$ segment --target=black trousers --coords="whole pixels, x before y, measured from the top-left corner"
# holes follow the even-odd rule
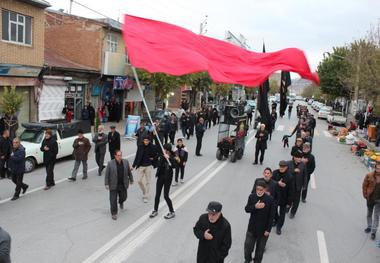
[[[274,219],[277,224],[277,228],[280,229],[283,227],[285,221],[286,209],[287,211],[286,205],[278,205],[276,210],[275,217]]]
[[[95,155],[95,159],[98,166],[98,174],[102,174],[101,173],[104,168],[104,163],[105,153],[96,152]]]
[[[12,180],[15,185],[16,185],[15,192],[14,196],[19,197],[21,190],[26,188],[28,185],[24,183],[23,184],[23,179],[24,173],[18,174],[12,173]]]
[[[169,133],[166,133],[164,134],[165,144],[168,143]]]
[[[116,215],[118,212],[118,207],[117,203],[122,204],[126,201],[127,197],[127,190],[124,185],[118,185],[116,190],[110,190],[110,210],[112,215]]]
[[[256,146],[255,157],[255,161],[253,162],[257,163],[258,161],[258,157],[260,152],[260,163],[262,163],[264,159],[265,151],[266,149],[264,147],[260,147]]]
[[[46,186],[53,186],[55,185],[54,176],[54,171],[55,161],[51,161],[46,163],[45,162],[46,174]]]
[[[189,133],[192,137],[194,134],[194,125],[192,124],[190,124],[189,129]]]
[[[0,159],[0,176],[1,178],[5,178],[6,176],[6,171],[7,173],[6,167],[6,163],[7,163],[6,159]]]
[[[174,212],[172,202],[169,196],[170,188],[172,181],[172,176],[170,176],[166,178],[163,176],[157,178],[156,189],[155,199],[154,208],[155,211],[158,211],[158,209],[162,188],[164,188],[164,198],[169,208],[170,213],[171,212]]]
[[[299,191],[295,190],[294,193],[294,197],[292,206],[290,211],[291,213],[291,214],[295,215],[297,211],[301,198],[301,191]]]
[[[182,180],[184,178],[185,166],[184,166],[180,164],[180,165],[177,166],[175,170],[175,182],[178,182],[179,173],[181,172],[181,176],[180,179]]]
[[[176,131],[171,131],[169,135],[170,141],[170,143],[174,145],[175,143],[175,137]]]
[[[254,263],[261,263],[262,261],[263,256],[268,237],[267,237],[263,235],[257,235],[247,231],[244,246],[244,253],[245,261],[247,262],[251,262],[253,250],[255,250],[255,252]]]
[[[110,153],[110,158],[112,161],[115,157],[114,156],[115,152],[113,151],[108,152]]]
[[[301,194],[302,200],[306,200],[308,189],[308,187],[311,175],[307,175],[307,184],[305,189],[302,189]]]
[[[196,155],[199,155],[200,153],[201,148],[202,146],[202,142],[203,136],[197,136],[196,139],[197,137],[196,151]]]

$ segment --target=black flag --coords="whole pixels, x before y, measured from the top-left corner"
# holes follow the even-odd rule
[[[260,86],[259,91],[259,102],[258,109],[260,113],[261,120],[260,122],[266,125],[266,130],[270,131],[270,130],[272,126],[270,112],[268,102],[268,94],[270,86],[269,85],[269,81],[268,79],[264,81],[264,83]],[[265,42],[263,45],[263,53],[265,53]]]
[[[285,113],[287,106],[287,92],[288,88],[291,84],[291,82],[290,73],[287,71],[282,71],[281,74],[280,93],[280,117],[282,117],[286,114]]]

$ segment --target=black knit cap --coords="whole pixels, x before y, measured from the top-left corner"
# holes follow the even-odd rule
[[[211,201],[208,205],[207,209],[206,211],[210,213],[216,213],[221,212],[222,208],[222,204],[216,201]]]

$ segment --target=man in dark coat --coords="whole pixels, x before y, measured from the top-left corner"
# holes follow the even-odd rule
[[[87,174],[87,170],[88,166],[87,167],[88,154],[91,148],[91,144],[89,140],[84,135],[82,130],[78,130],[78,137],[74,140],[73,145],[74,150],[73,153],[75,160],[74,169],[73,169],[71,177],[68,178],[69,181],[76,181],[76,178],[79,167],[82,162],[83,168],[83,175],[82,179],[84,180],[88,178]]]
[[[197,118],[197,117],[194,111],[193,110],[190,114],[189,123],[189,132],[190,136],[193,136],[194,134],[194,129],[196,124]]]
[[[91,126],[94,126],[95,122],[95,110],[93,106],[92,107],[91,103],[88,103],[88,108],[87,106],[88,110],[91,124]]]
[[[119,150],[115,150],[115,158],[108,162],[105,175],[105,185],[106,189],[110,191],[110,207],[112,219],[116,221],[118,210],[117,201],[119,201],[120,209],[124,209],[124,203],[127,198],[127,191],[129,184],[133,184],[133,177],[130,166],[128,160],[122,158],[122,152]]]
[[[264,128],[266,127],[265,124],[261,124],[260,127],[255,136],[256,139],[257,137],[256,145],[255,156],[255,160],[253,164],[256,165],[258,164],[258,158],[260,152],[260,164],[262,164],[264,159],[265,150],[267,149],[268,131]]]
[[[10,157],[8,164],[9,164],[9,169],[12,176],[12,180],[13,182],[16,186],[15,192],[13,197],[11,200],[13,201],[18,199],[21,191],[22,189],[22,194],[26,194],[25,193],[29,186],[27,184],[23,183],[23,178],[25,170],[25,148],[21,145],[20,141],[21,140],[17,137],[13,139],[13,150]]]
[[[276,234],[281,235],[282,228],[284,224],[285,220],[285,215],[287,211],[291,207],[294,189],[293,179],[291,175],[288,170],[288,163],[285,161],[279,161],[279,169],[273,171],[273,180],[277,181],[277,191],[276,198],[277,205],[274,222],[273,224],[278,226],[276,228]]]
[[[11,247],[11,238],[8,232],[7,232],[3,229],[0,226],[0,262],[3,263],[11,263],[10,255]]]
[[[294,189],[292,206],[290,212],[290,218],[294,218],[298,208],[301,199],[301,195],[302,189],[306,188],[307,184],[307,173],[305,164],[302,161],[303,152],[298,152],[293,155],[293,159],[294,160],[288,161],[288,165],[289,173],[292,175],[293,179],[293,185]]]
[[[271,196],[274,200],[274,201],[276,205],[277,197],[277,181],[273,180],[273,174],[271,168],[268,167],[264,169],[263,176],[262,178],[258,178],[256,179],[252,190],[251,193],[255,193],[256,189],[256,186],[259,181],[264,182],[265,186],[265,191],[267,195]]]
[[[195,236],[199,239],[197,257],[197,263],[223,263],[228,254],[232,242],[231,237],[231,227],[228,221],[223,216],[221,212],[222,208],[222,204],[218,202],[210,202],[207,209],[207,214],[202,214],[193,229]]]
[[[120,150],[121,141],[120,140],[120,133],[116,131],[116,127],[113,125],[109,128],[111,128],[111,130],[108,134],[108,140],[110,157],[112,159],[116,158],[115,157],[115,152],[118,150]]]
[[[43,153],[43,160],[46,170],[46,185],[44,189],[44,190],[48,190],[55,185],[54,176],[54,168],[56,160],[56,157],[58,153],[58,146],[57,142],[55,138],[53,138],[53,134],[51,129],[47,129],[45,132],[45,137],[43,141],[42,142],[40,149]]]
[[[200,152],[201,151],[202,143],[203,138],[206,127],[204,125],[204,119],[202,118],[200,118],[199,121],[196,126],[195,129],[197,141],[196,148],[196,156],[202,156]]]
[[[261,263],[267,240],[271,231],[275,210],[275,206],[273,198],[265,193],[266,191],[266,184],[262,181],[257,182],[255,192],[250,194],[247,204],[245,207],[245,212],[250,213],[250,217],[244,246],[244,251],[245,263],[250,263],[252,260],[252,253],[255,248],[254,263]]]
[[[149,132],[147,128],[146,130],[145,123],[141,121],[140,126],[135,135],[137,137],[136,141],[137,145],[137,147],[143,144],[143,138],[147,137],[151,137],[151,136]]]
[[[303,204],[304,203],[306,203],[307,192],[308,190],[308,185],[310,180],[311,174],[313,174],[314,171],[316,167],[315,158],[313,154],[311,154],[311,145],[308,143],[304,143],[303,146],[303,154],[302,161],[306,166],[307,178],[306,187],[302,189],[301,195]]]
[[[12,142],[9,138],[10,134],[9,135],[9,130],[4,130],[0,139],[0,179],[2,179],[6,178],[6,167],[10,156],[12,151]]]
[[[108,142],[108,137],[104,132],[104,127],[103,125],[99,125],[98,130],[98,132],[94,134],[92,140],[95,145],[95,159],[98,166],[98,175],[101,176],[102,172],[105,167],[104,164],[104,160],[106,152],[106,146]]]

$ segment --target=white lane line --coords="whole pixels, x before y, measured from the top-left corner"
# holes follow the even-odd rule
[[[146,221],[151,220],[149,216],[151,212],[148,212],[135,221],[135,222],[96,251],[85,260],[81,263],[91,263],[96,261],[124,239],[131,233],[143,225]],[[184,191],[191,187],[195,183],[193,182],[198,182],[201,177],[219,161],[215,160],[199,173],[191,179],[182,187],[177,190],[171,194],[171,198],[174,199]],[[147,228],[141,238],[140,243],[141,245],[149,235],[149,231],[153,232],[163,223],[159,220],[157,224],[153,224]],[[206,179],[210,176],[210,174],[204,179],[206,184],[219,170],[219,167],[223,167],[229,163],[227,161],[210,173],[213,175],[210,179]],[[159,211],[163,211],[165,202],[164,200],[159,203]],[[248,145],[255,137],[253,136],[247,141],[246,145]],[[119,251],[116,250],[107,257],[107,258],[113,255]],[[176,202],[174,207],[178,208],[178,203]],[[201,181],[201,185],[203,186],[203,181]],[[129,248],[130,245],[129,242],[127,247]],[[110,261],[102,261],[107,263]],[[122,245],[118,247],[123,247]],[[121,262],[120,260],[116,262]],[[131,238],[127,239],[130,240]],[[141,233],[141,231],[138,232]]]
[[[284,131],[285,127],[284,125],[280,125],[277,127],[277,131]]]
[[[143,245],[146,240],[150,238],[154,233],[166,220],[161,217],[147,228],[141,233],[136,233],[132,236],[126,240],[119,246],[121,249],[103,259],[101,262],[104,263],[112,263],[127,262],[128,258],[133,254],[136,249]],[[223,168],[228,164],[228,162],[224,162],[215,169],[209,174],[201,181],[189,192],[180,199],[174,203],[177,210],[179,209],[195,194],[206,184]]]
[[[328,131],[323,131],[324,135],[329,138],[333,137],[332,136]]]
[[[150,220],[149,216],[151,212],[148,212],[142,216],[136,221],[131,225],[100,248],[96,251],[89,257],[81,263],[87,263],[94,262],[98,259],[113,247],[123,240],[127,236],[138,228],[147,221]],[[184,191],[191,187],[194,182],[198,180],[219,161],[215,160],[206,167],[185,184],[180,188],[170,195],[173,199]],[[166,202],[164,200],[159,203],[159,207],[163,207]],[[163,209],[158,209],[161,210]]]
[[[322,263],[329,263],[329,261],[327,249],[324,233],[324,232],[319,230],[317,231],[318,245],[319,249],[320,261]]]
[[[312,173],[310,178],[311,188],[314,190],[317,188],[315,178],[314,172],[313,175]]]
[[[24,194],[21,196],[25,196],[36,192],[44,189],[45,187],[46,186],[41,186],[33,189],[29,190]],[[55,181],[55,185],[60,184],[60,183],[68,181],[68,179],[66,178],[65,178]],[[3,204],[10,201],[12,197],[7,198],[2,200],[0,200],[0,204]],[[95,168],[88,169],[88,173],[94,171],[98,169],[98,167],[93,167]],[[128,155],[125,157],[124,158],[128,159],[136,155],[135,154],[135,153]],[[83,173],[78,173],[77,176],[81,176],[82,174]],[[35,175],[38,176],[45,176],[43,175]]]

